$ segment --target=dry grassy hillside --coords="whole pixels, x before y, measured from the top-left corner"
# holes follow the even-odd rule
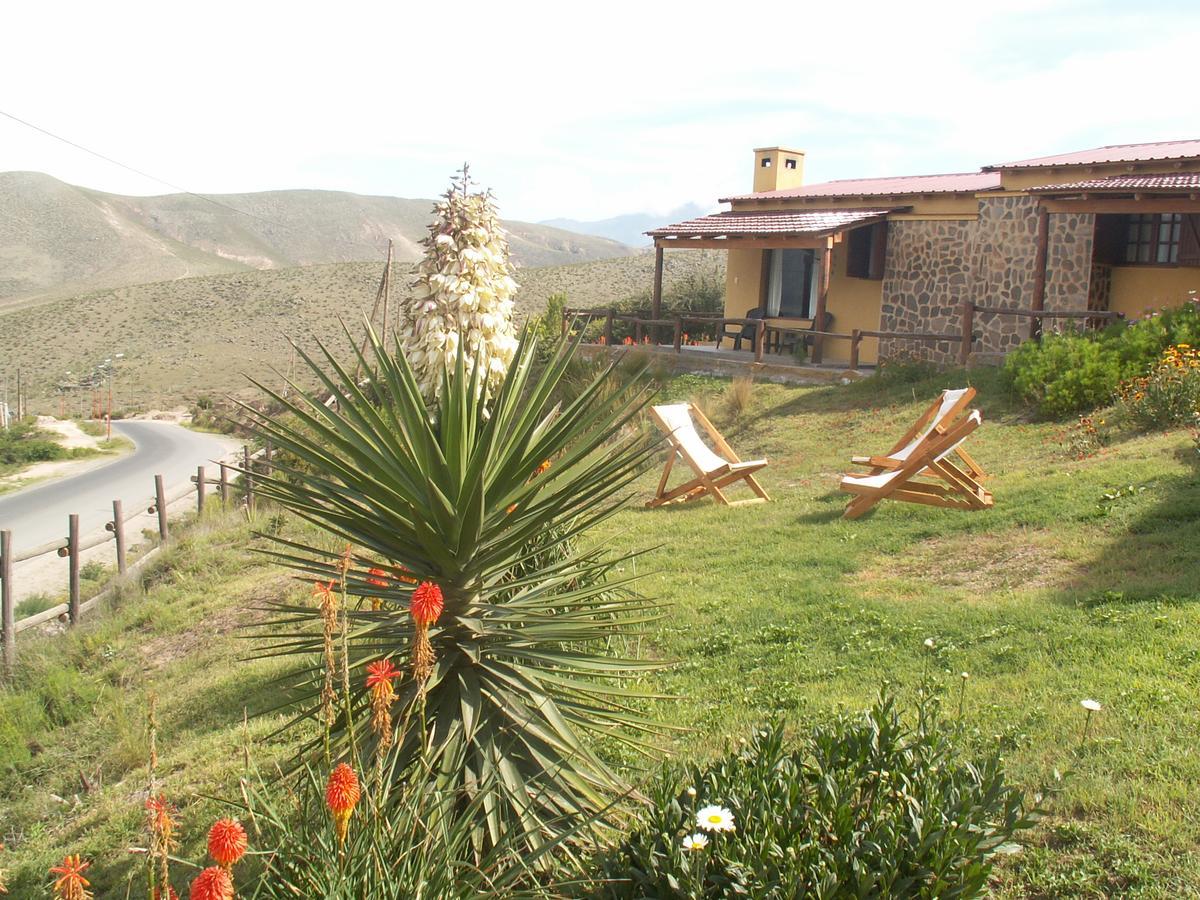
[[[362,315],[370,310],[382,270],[381,263],[343,263],[280,270],[248,271],[140,285],[97,292],[0,313],[0,344],[9,350],[3,370],[10,374],[20,365],[31,387],[30,396],[47,408],[53,406],[53,389],[71,373],[89,372],[101,360],[125,354],[117,375],[117,404],[124,407],[153,407],[205,394],[246,391],[245,373],[280,384],[272,369],[287,369],[291,358],[287,337],[312,348],[314,336],[326,341],[339,339],[339,316],[356,329]],[[566,291],[570,305],[581,307],[600,305],[647,292],[652,280],[653,255],[641,255],[573,265],[521,269],[518,309],[522,318],[541,311],[549,294]],[[667,254],[664,280],[668,287],[701,270],[709,272],[722,265],[721,254],[697,252]],[[396,265],[397,302],[405,296],[410,264]]]
[[[0,172],[0,308],[69,296],[97,289],[242,270],[275,269],[380,258],[390,238],[401,261],[417,260],[430,216],[432,200],[358,195],[332,191],[293,190],[204,197],[181,194],[146,197],[119,196],[68,185],[42,173]],[[507,221],[513,258],[525,266],[557,265],[622,256],[634,251],[607,238],[578,234],[546,226]]]

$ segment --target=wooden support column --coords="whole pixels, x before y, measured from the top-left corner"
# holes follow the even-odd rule
[[[615,308],[609,307],[606,312],[604,331],[605,344],[612,347],[614,340],[614,319],[616,312]]]
[[[849,368],[852,370],[857,370],[859,365],[860,347],[862,339],[862,333],[860,329],[852,329],[850,347]]]
[[[661,311],[664,252],[662,247],[656,244],[655,251],[655,264],[652,300],[651,318],[656,320],[661,318]],[[651,341],[657,344],[657,326],[651,326]]]
[[[1048,248],[1049,212],[1044,206],[1040,206],[1038,214],[1034,268],[1034,277],[1033,294],[1031,306],[1036,311],[1042,311],[1045,307],[1045,295]],[[1040,336],[1042,323],[1041,317],[1033,316],[1030,320],[1029,337],[1034,338]]]
[[[812,336],[812,344],[811,363],[816,364],[821,364],[823,356],[823,337],[820,332],[824,331],[831,270],[833,238],[828,238],[824,248],[821,253],[819,285],[814,318],[814,329],[817,333]]]
[[[683,332],[683,327],[682,316],[676,315],[674,318],[675,322],[674,327],[674,339],[673,343],[675,352],[678,353],[681,351]]]
[[[0,531],[0,643],[2,641],[3,671],[6,678],[11,677],[16,661],[13,574],[13,543],[11,530]]]

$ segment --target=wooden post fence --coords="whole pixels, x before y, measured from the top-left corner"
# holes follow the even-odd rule
[[[852,329],[849,359],[849,368],[852,370],[857,370],[859,365],[860,347],[863,336],[861,329]]]
[[[69,519],[68,555],[69,563],[69,586],[68,609],[69,621],[72,626],[78,623],[80,612],[80,543],[79,514],[70,514]]]
[[[124,521],[122,501],[117,499],[113,501],[113,519],[110,525],[114,535],[116,546],[116,554],[118,573],[122,575],[126,574],[127,566]]]
[[[220,468],[220,496],[223,505],[227,505],[229,500],[229,490],[228,467],[224,462],[219,464]]]
[[[11,530],[0,531],[0,633],[0,644],[2,644],[3,670],[6,678],[11,677],[16,659],[15,634],[14,594],[12,582],[13,574],[13,543]]]
[[[167,506],[164,480],[162,475],[155,475],[155,498],[154,510],[157,514],[160,541],[165,542],[169,537],[169,529],[167,515]]]
[[[198,466],[196,478],[197,502],[197,513],[198,517],[203,516],[206,493],[205,470],[205,466]]]
[[[246,496],[247,511],[253,511],[253,475],[251,455],[248,445],[243,448],[243,461],[244,481]]]
[[[612,346],[614,341],[614,318],[616,312],[614,308],[609,307],[606,313],[604,329],[605,342],[607,346]]]

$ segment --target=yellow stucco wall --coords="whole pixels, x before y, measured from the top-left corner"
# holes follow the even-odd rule
[[[1109,306],[1110,310],[1123,313],[1129,318],[1139,317],[1148,311],[1181,304],[1190,297],[1189,291],[1194,291],[1200,297],[1200,268],[1186,267],[1125,266],[1113,268]]]
[[[883,281],[848,277],[845,273],[848,242],[844,240],[834,245],[827,310],[834,315],[833,331],[849,333],[854,329],[879,330]],[[729,250],[728,255],[725,315],[729,317],[744,317],[748,310],[759,307],[761,294],[762,250]],[[824,345],[824,360],[828,362],[848,362],[850,349],[849,341],[828,339]],[[860,363],[875,364],[878,357],[878,339],[866,338],[860,346]],[[810,320],[780,319],[767,321],[793,327],[808,327]]]
[[[725,311],[726,317],[744,317],[748,311],[760,306],[762,267],[762,250],[742,250],[732,249],[727,252],[727,277]]]

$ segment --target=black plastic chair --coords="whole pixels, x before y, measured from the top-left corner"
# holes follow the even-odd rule
[[[722,328],[717,338],[716,349],[720,349],[721,341],[726,338],[731,338],[734,342],[734,350],[741,350],[741,344],[743,340],[748,340],[752,351],[756,350],[757,326],[753,324],[747,324],[739,326],[723,323]],[[754,319],[763,319],[766,313],[759,307],[746,312],[745,318]]]
[[[779,333],[777,350],[781,353],[793,353],[798,343],[803,340],[805,347],[811,347],[814,339],[812,335],[794,333],[784,333]],[[831,333],[835,315],[826,310],[824,317],[824,326],[818,329],[815,316],[808,330],[810,331],[817,330]]]

